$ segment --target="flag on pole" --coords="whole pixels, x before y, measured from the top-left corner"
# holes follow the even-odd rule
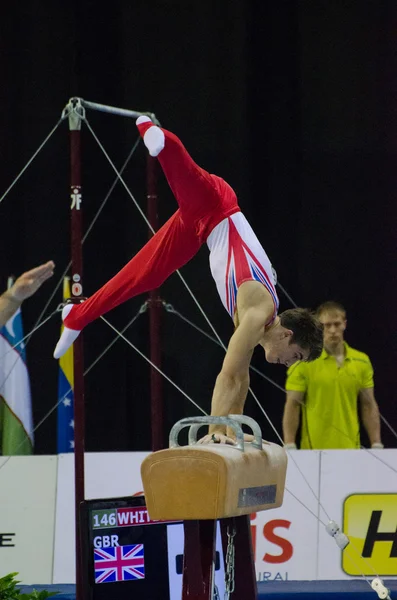
[[[68,350],[59,360],[58,397],[57,422],[57,452],[61,453],[74,452],[74,396],[73,389],[74,385],[73,362],[73,344]],[[70,278],[65,277],[63,284],[63,300],[70,298]],[[63,324],[60,331],[63,332]]]
[[[7,455],[27,455],[32,454],[34,442],[31,395],[29,376],[26,361],[26,353],[25,349],[21,311],[20,307],[0,330],[0,454]],[[9,278],[8,287],[12,286],[13,280]]]

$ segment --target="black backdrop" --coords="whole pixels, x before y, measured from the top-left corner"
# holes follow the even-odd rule
[[[0,190],[5,190],[58,120],[71,95],[106,104],[155,112],[164,126],[178,133],[199,164],[229,180],[279,274],[280,282],[298,304],[310,307],[331,298],[341,301],[348,310],[348,342],[371,355],[375,370],[376,395],[382,413],[397,428],[394,388],[396,312],[395,257],[396,73],[395,31],[397,6],[393,0],[311,0],[270,2],[258,0],[115,2],[103,9],[97,1],[12,3],[1,13]],[[53,257],[57,275],[23,306],[25,332],[33,326],[70,258],[68,130],[64,122],[0,206],[1,223],[0,282],[4,289],[8,273],[17,274]],[[86,377],[87,434],[85,447],[90,451],[150,449],[149,367],[121,340]],[[147,228],[124,189],[117,186],[84,245],[85,292],[88,296],[118,270],[147,240]],[[164,315],[162,345],[165,371],[197,402],[209,411],[211,392],[224,352],[174,315]],[[56,402],[58,366],[51,354],[58,337],[60,321],[56,316],[33,336],[27,348],[36,425]],[[86,230],[115,177],[87,129],[83,132],[84,225]],[[226,341],[232,326],[215,293],[204,248],[182,273]],[[137,137],[132,121],[89,112],[90,123],[116,164],[120,166]],[[207,327],[176,275],[165,284],[161,295],[186,317],[208,331]],[[254,373],[251,386],[280,431],[284,394]],[[114,336],[102,320],[88,327],[84,335],[87,367]],[[145,152],[141,146],[126,173],[126,180],[141,206],[145,208]],[[166,429],[176,420],[198,411],[165,381]],[[56,422],[54,412],[36,432],[36,453],[54,453]],[[116,309],[108,318],[120,328],[137,312],[145,298],[137,298]],[[148,354],[148,319],[144,314],[129,331],[130,340]],[[162,176],[159,183],[161,223],[174,211],[173,199]],[[265,364],[259,353],[253,364],[283,386],[285,369]],[[259,420],[268,439],[276,439],[251,398],[247,400],[247,412]],[[385,428],[384,439],[388,446],[396,445],[393,437]],[[280,291],[281,310],[291,306]],[[61,298],[59,293],[48,310],[53,310]]]

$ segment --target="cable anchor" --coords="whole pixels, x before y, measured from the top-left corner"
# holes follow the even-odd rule
[[[339,526],[335,521],[331,520],[327,524],[325,528],[327,532],[330,536],[334,538],[337,545],[342,550],[346,548],[350,542],[348,536],[342,532]]]
[[[390,591],[384,584],[382,579],[378,577],[377,577],[372,580],[371,585],[372,589],[376,592],[379,598],[383,600],[385,599],[390,600]]]

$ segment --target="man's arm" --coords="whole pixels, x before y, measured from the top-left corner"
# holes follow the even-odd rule
[[[0,327],[4,325],[13,315],[18,309],[24,300],[31,296],[38,290],[42,283],[52,276],[55,266],[52,260],[48,262],[22,274],[7,291],[0,296]]]
[[[263,336],[265,318],[261,310],[254,308],[246,311],[239,325],[230,340],[220,373],[217,378],[213,394],[211,412],[212,416],[224,416],[230,414],[242,414],[249,385],[249,368],[253,352]]]
[[[211,416],[226,416],[230,414],[242,414],[249,386],[249,367],[253,352],[255,347],[263,337],[263,330],[267,314],[258,308],[253,308],[246,311],[238,326],[230,340],[221,371],[216,380],[212,398]],[[220,426],[210,426],[209,435],[204,437],[200,442],[205,443],[211,440],[212,433],[225,434],[225,428]]]
[[[287,391],[287,395],[282,422],[284,443],[287,445],[296,443],[296,436],[299,425],[301,406],[304,400],[305,392],[299,391]]]
[[[19,301],[13,297],[9,290],[5,291],[0,297],[0,327],[3,327],[18,309],[21,305],[21,301]]]
[[[374,444],[381,444],[381,431],[379,409],[374,396],[374,388],[364,388],[360,390],[359,395],[361,411],[361,416],[363,424],[368,435],[371,446]]]

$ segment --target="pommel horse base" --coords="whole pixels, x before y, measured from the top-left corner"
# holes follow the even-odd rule
[[[168,449],[152,453],[142,463],[141,472],[147,508],[152,520],[183,520],[185,533],[182,600],[214,600],[214,577],[216,530],[216,520],[220,521],[225,568],[226,597],[236,600],[254,600],[258,597],[249,517],[251,513],[281,506],[284,493],[287,462],[287,457],[283,447],[262,440],[261,430],[253,419],[240,415],[230,415],[226,417],[197,417],[184,419],[176,423],[171,430]],[[236,446],[214,443],[197,445],[197,432],[201,426],[219,424],[232,428],[236,436]],[[178,435],[184,427],[189,427],[188,446],[178,445]],[[252,443],[244,441],[243,424],[248,425],[253,433]]]

